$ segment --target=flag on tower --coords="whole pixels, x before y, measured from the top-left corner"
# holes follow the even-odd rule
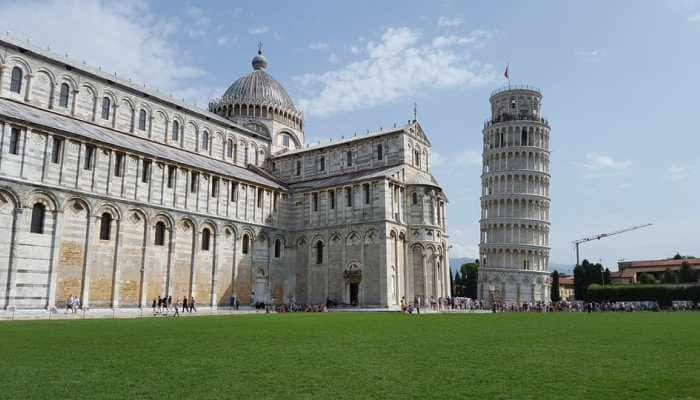
[[[507,79],[509,79],[509,66],[507,63],[504,73],[504,77]]]

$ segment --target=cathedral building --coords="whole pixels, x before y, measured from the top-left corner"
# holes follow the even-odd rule
[[[157,296],[194,297],[199,305],[215,307],[229,304],[234,296],[242,305],[256,302],[318,304],[328,301],[347,306],[397,308],[404,302],[428,303],[450,295],[445,205],[447,198],[431,173],[430,142],[418,121],[311,147],[304,143],[304,117],[280,83],[269,75],[267,59],[259,51],[252,61],[252,71],[234,82],[206,111],[5,35],[0,38],[0,309],[30,309],[62,307],[70,295],[78,296],[85,308],[147,308]]]

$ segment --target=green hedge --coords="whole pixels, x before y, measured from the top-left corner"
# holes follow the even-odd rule
[[[692,286],[683,286],[653,285],[649,284],[643,285],[636,284],[620,285],[608,285],[604,286],[593,284],[588,287],[587,294],[588,300],[593,301],[657,301],[661,307],[666,307],[671,306],[673,301],[675,300],[700,302],[700,286],[696,285]]]

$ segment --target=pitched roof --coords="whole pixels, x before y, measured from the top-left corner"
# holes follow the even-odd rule
[[[226,176],[276,189],[286,189],[281,184],[258,174],[248,169],[185,150],[121,132],[86,122],[4,98],[0,98],[0,115],[21,122],[26,122],[44,128],[73,136],[77,136],[113,146],[122,149],[139,153],[167,161],[205,170],[219,175]]]
[[[660,268],[679,267],[685,262],[692,266],[700,266],[700,259],[663,259],[661,260],[650,260],[628,261],[619,262],[618,264],[620,268],[625,268],[623,269],[632,268]]]

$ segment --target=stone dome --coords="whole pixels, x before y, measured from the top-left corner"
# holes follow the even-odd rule
[[[290,112],[297,113],[297,110],[291,98],[281,84],[269,75],[266,71],[268,63],[260,50],[252,60],[253,71],[235,81],[226,91],[221,99],[222,102],[230,104],[238,104],[261,105],[276,107]]]

